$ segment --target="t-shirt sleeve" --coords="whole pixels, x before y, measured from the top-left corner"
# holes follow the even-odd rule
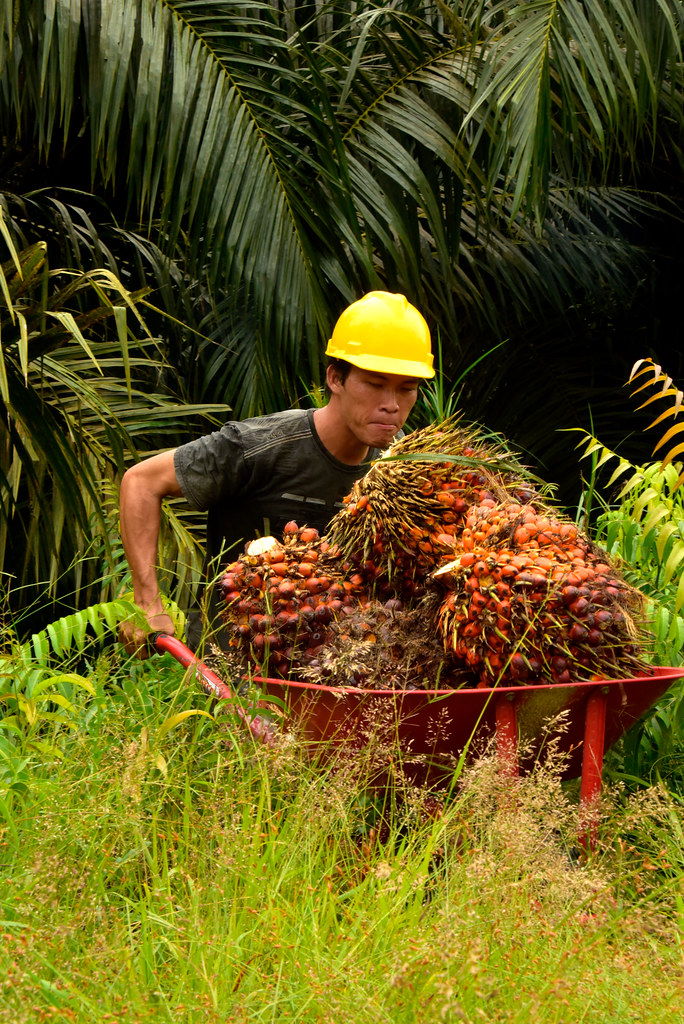
[[[235,423],[226,423],[220,430],[199,438],[177,448],[174,455],[174,467],[179,484],[184,496],[192,508],[202,512],[232,495],[238,494],[244,487],[249,486],[252,469],[245,461],[243,440]]]

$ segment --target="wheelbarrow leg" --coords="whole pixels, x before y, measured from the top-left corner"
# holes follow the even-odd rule
[[[517,804],[517,799],[514,783],[519,774],[517,712],[515,700],[511,694],[498,698],[495,708],[495,723],[496,751],[499,773],[503,781],[510,784],[511,788],[502,791],[499,804],[502,810],[508,812],[515,811]]]
[[[580,792],[580,829],[579,842],[583,849],[593,851],[596,847],[598,832],[599,809],[605,739],[605,733],[607,698],[607,690],[599,689],[591,694],[586,704],[584,743]]]
[[[512,778],[517,777],[519,772],[518,753],[517,711],[514,696],[506,694],[497,701],[495,709],[495,728],[497,757],[502,775]]]

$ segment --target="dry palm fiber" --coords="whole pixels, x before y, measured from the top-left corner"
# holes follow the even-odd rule
[[[468,510],[483,501],[528,500],[533,496],[529,475],[502,443],[483,436],[474,428],[461,426],[456,416],[438,425],[432,425],[401,439],[390,448],[386,457],[374,463],[368,473],[356,483],[346,500],[346,506],[331,522],[327,538],[342,551],[344,559],[356,566],[369,582],[374,582],[377,594],[400,595],[404,598],[422,595],[429,574],[443,559],[459,549],[459,540]]]
[[[398,600],[390,600],[385,603],[373,600],[366,605],[350,608],[346,615],[331,623],[326,644],[318,650],[315,657],[301,672],[301,679],[332,686],[356,686],[366,689],[415,689],[454,688],[477,685],[477,676],[456,657],[445,652],[441,637],[436,627],[438,606],[432,597],[411,608],[404,608]]]
[[[576,526],[530,506],[510,505],[483,505],[469,510],[462,536],[462,554],[436,571],[435,578],[446,590],[439,617],[445,646],[479,675],[480,685],[551,682],[565,684],[583,679],[627,677],[647,669],[642,651],[645,636],[638,624],[643,614],[643,596],[627,584],[605,554],[582,535]]]

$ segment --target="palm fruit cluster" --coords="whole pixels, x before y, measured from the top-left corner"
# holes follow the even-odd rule
[[[502,680],[509,683],[553,682],[563,684],[594,676],[608,678],[630,675],[644,669],[637,622],[642,611],[642,596],[623,580],[602,551],[594,546],[572,523],[565,522],[534,506],[511,503],[475,506],[467,516],[461,538],[462,552],[456,559],[436,570],[435,577],[446,589],[438,619],[446,648],[475,671],[480,686],[491,686]]]
[[[469,509],[486,501],[493,503],[507,499],[528,500],[534,493],[523,469],[502,444],[483,440],[473,428],[462,427],[453,419],[409,435],[395,444],[385,458],[376,462],[345,499],[345,507],[331,522],[328,535],[341,550],[345,559],[374,584],[377,592],[410,600],[426,594],[430,574],[441,561],[460,549],[460,538]]]
[[[282,540],[262,552],[252,548],[227,568],[221,583],[225,604],[224,617],[235,651],[263,673],[369,688],[508,685],[541,682],[568,683],[593,677],[625,678],[645,669],[642,596],[626,583],[605,553],[593,545],[572,522],[563,520],[550,506],[534,479],[500,441],[486,438],[453,419],[402,438],[355,485],[324,539],[314,530],[289,523]]]
[[[249,545],[246,552],[225,568],[218,586],[224,602],[223,617],[234,647],[242,652],[246,661],[265,673],[285,675],[310,662],[320,647],[330,641],[329,626],[351,607],[367,603],[369,596],[364,578],[357,573],[345,573],[339,550],[320,537],[318,531],[292,522],[286,526],[281,542],[268,537],[266,545],[258,541]]]

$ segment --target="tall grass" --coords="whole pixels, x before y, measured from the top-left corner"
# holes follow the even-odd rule
[[[644,593],[653,641],[651,656],[654,664],[678,666],[684,662],[684,577],[681,568],[684,563],[684,490],[679,484],[682,464],[661,465],[657,462],[637,467],[608,449],[588,434],[580,445],[591,460],[591,470],[581,509],[590,525],[594,537],[621,565],[627,579]],[[664,777],[670,787],[684,795],[684,679],[677,681],[646,717],[621,740],[608,757],[607,772],[614,778],[619,777],[632,784],[646,784]],[[600,471],[607,464],[613,472],[604,479]]]
[[[448,797],[398,785],[389,793],[369,791],[360,762],[310,764],[296,743],[274,750],[253,746],[221,710],[196,693],[168,656],[143,663],[120,661],[117,652],[83,652],[69,668],[88,680],[93,692],[78,687],[51,736],[50,751],[28,743],[29,725],[16,714],[13,755],[25,761],[21,786],[4,777],[0,838],[0,1021],[206,1022],[479,1022],[674,1021],[681,1015],[684,842],[679,801],[659,787],[631,797],[617,787],[607,792],[600,847],[590,860],[577,859],[577,812],[554,761],[518,781],[502,777],[489,756],[470,765]]]

